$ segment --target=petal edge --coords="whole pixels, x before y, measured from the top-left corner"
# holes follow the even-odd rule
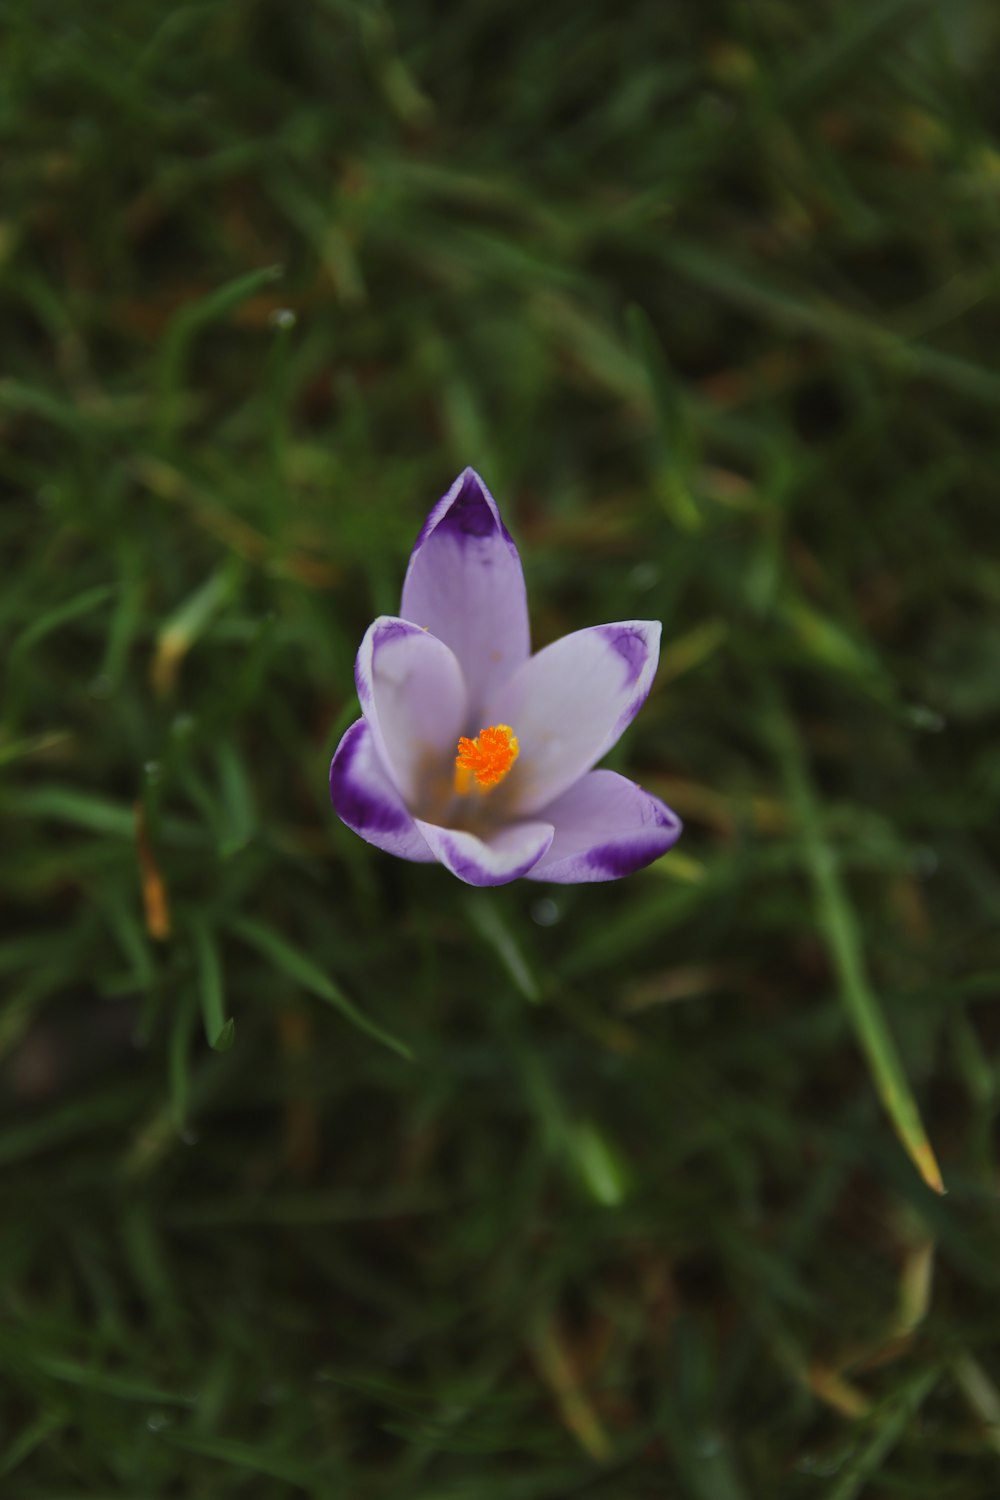
[[[626,621],[589,627],[562,637],[531,657],[491,698],[487,706],[488,721],[511,724],[520,741],[520,762],[511,776],[511,797],[519,815],[528,817],[536,814],[575,784],[613,746],[649,696],[658,661],[661,626],[658,621]]]
[[[557,831],[549,849],[526,878],[565,884],[616,880],[642,869],[663,855],[676,842],[682,831],[682,821],[660,800],[629,779],[607,769],[589,772],[573,787],[541,811],[541,816],[551,821]]]
[[[331,801],[338,816],[344,824],[367,842],[384,851],[414,862],[432,863],[435,857],[428,847],[381,762],[376,750],[371,729],[366,720],[361,718],[351,725],[343,736],[331,761],[329,779]]]
[[[468,687],[472,717],[479,716],[485,695],[514,672],[528,656],[530,647],[526,592],[519,554],[490,492],[474,469],[466,468],[431,511],[414,545],[403,586],[400,615],[429,631],[453,650],[459,661]]]
[[[380,616],[371,624],[362,641],[356,660],[355,678],[362,711],[371,728],[375,749],[387,774],[405,802],[412,806],[419,794],[421,782],[431,764],[451,757],[467,719],[467,695],[459,663],[447,645],[413,623],[392,616]]]
[[[493,886],[505,884],[522,877],[542,858],[552,842],[554,830],[550,823],[530,822],[509,825],[501,828],[487,840],[464,830],[450,829],[416,820],[417,826],[435,857],[454,875],[465,883],[476,886]]]

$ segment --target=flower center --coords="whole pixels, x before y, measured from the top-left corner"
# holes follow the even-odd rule
[[[455,763],[455,787],[458,792],[468,792],[473,782],[482,790],[493,788],[505,778],[519,754],[519,743],[510,726],[501,724],[482,728],[475,738],[461,737],[458,742],[458,752]]]

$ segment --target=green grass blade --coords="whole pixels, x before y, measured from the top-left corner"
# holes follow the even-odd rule
[[[230,923],[232,931],[244,941],[261,953],[298,985],[337,1009],[352,1025],[408,1061],[413,1061],[413,1052],[407,1044],[370,1020],[325,973],[272,929],[255,919],[239,918]]]
[[[103,585],[86,589],[40,615],[20,634],[13,647],[12,656],[19,656],[57,629],[94,611],[114,595],[114,586]]]
[[[187,1128],[190,1090],[190,1059],[189,1055],[194,1009],[190,992],[184,992],[176,1006],[171,1024],[168,1057],[168,1071],[171,1114],[175,1131],[180,1135]]]
[[[316,1471],[269,1449],[239,1440],[168,1431],[164,1435],[165,1440],[194,1454],[216,1460],[220,1463],[258,1476],[271,1478],[315,1494]]]
[[[152,671],[154,685],[161,694],[165,694],[173,688],[180,665],[187,653],[231,595],[239,578],[239,569],[230,563],[218,569],[184,601],[163,625],[158,635]]]
[[[271,265],[240,275],[197,300],[184,306],[171,323],[163,339],[159,370],[160,408],[160,425],[159,434],[161,441],[168,436],[173,422],[177,395],[183,380],[184,370],[189,350],[199,332],[209,325],[224,318],[237,307],[263,288],[274,283],[283,273],[281,266]]]
[[[939,1381],[939,1371],[935,1368],[920,1373],[909,1381],[902,1391],[898,1392],[886,1402],[870,1439],[827,1493],[824,1500],[858,1500],[871,1479],[877,1475],[888,1455],[900,1441],[922,1405]]]
[[[464,903],[471,925],[499,959],[520,993],[529,1001],[536,1002],[540,999],[540,988],[519,944],[493,898],[493,893],[486,891],[476,891],[467,893]]]
[[[55,1432],[66,1425],[68,1418],[62,1414],[51,1412],[42,1415],[16,1435],[13,1440],[0,1456],[0,1477],[4,1477],[15,1469],[24,1461]]]
[[[142,1403],[157,1403],[185,1406],[193,1404],[193,1397],[189,1394],[154,1386],[140,1373],[134,1377],[126,1373],[115,1373],[91,1367],[62,1356],[42,1355],[37,1357],[36,1363],[43,1373],[54,1380],[117,1399]]]
[[[775,694],[771,699],[771,719],[774,743],[802,842],[804,857],[813,882],[818,918],[838,978],[842,999],[871,1071],[875,1087],[903,1145],[928,1186],[940,1194],[944,1189],[939,1167],[925,1130],[893,1037],[867,977],[860,931],[838,870],[836,858],[824,834],[819,807],[797,731],[786,710]]]
[[[235,1020],[225,1015],[222,967],[217,947],[205,922],[199,918],[194,921],[192,928],[197,959],[201,1005],[205,1034],[210,1046],[217,1051],[227,1051],[232,1046],[235,1036]]]

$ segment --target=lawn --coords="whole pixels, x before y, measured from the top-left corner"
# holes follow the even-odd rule
[[[994,1122],[1000,1085],[1000,107],[1000,12],[987,0],[636,0],[394,0],[7,1],[0,54],[0,629],[4,669],[0,746],[0,1495],[22,1500],[994,1500],[1000,1492],[1000,1220]],[[606,761],[675,807],[686,828],[673,852],[618,883],[478,888],[371,848],[337,820],[327,794],[329,757],[358,712],[353,659],[370,620],[396,611],[409,552],[427,512],[467,464],[483,474],[522,553],[536,647],[599,621],[662,620],[663,650],[651,698]]]

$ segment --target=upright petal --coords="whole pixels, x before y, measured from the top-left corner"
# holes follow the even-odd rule
[[[356,660],[355,676],[362,709],[370,726],[377,754],[406,804],[413,805],[426,779],[443,766],[451,770],[458,738],[463,732],[468,715],[466,689],[458,662],[447,646],[414,624],[400,619],[382,616],[367,630]]]
[[[330,795],[335,810],[345,824],[369,843],[398,857],[417,862],[433,862],[435,857],[417,829],[396,788],[385,770],[375,749],[372,732],[364,718],[357,721],[346,731],[332,759],[330,770]]]
[[[648,865],[668,850],[683,831],[681,821],[665,804],[634,783],[610,770],[591,771],[543,811],[543,817],[555,826],[555,836],[547,852],[528,873],[528,879],[561,883],[577,883],[618,879]]]
[[[471,717],[478,718],[486,694],[512,674],[527,658],[530,648],[525,584],[518,552],[501,519],[496,503],[476,472],[468,467],[431,511],[415,545],[404,582],[400,615],[424,628],[451,648],[461,665],[469,691]]]
[[[525,875],[545,853],[552,841],[554,830],[550,823],[526,822],[507,825],[483,838],[466,831],[446,828],[417,819],[416,825],[436,858],[463,882],[476,886],[494,886],[508,883]]]
[[[510,724],[520,743],[520,759],[510,776],[510,797],[519,816],[538,812],[571,786],[612,747],[647,698],[658,663],[660,622],[632,621],[591,627],[563,637],[529,659],[487,702],[485,722]]]

